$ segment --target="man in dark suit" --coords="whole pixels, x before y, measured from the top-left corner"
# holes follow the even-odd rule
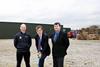
[[[63,63],[64,65],[63,61],[64,63],[64,56],[68,53],[66,51],[69,46],[69,39],[67,38],[67,34],[61,31],[61,26],[59,22],[56,22],[54,25],[54,31],[55,31],[51,36],[53,47],[52,48],[53,62],[53,67],[63,67]]]
[[[39,60],[39,62],[38,67],[44,67],[44,61],[46,57],[50,54],[50,48],[48,42],[48,37],[44,32],[43,27],[40,25],[39,24],[36,28],[37,35],[35,37],[35,41],[38,54]]]
[[[20,32],[18,32],[15,36],[14,41],[14,45],[17,50],[16,55],[17,63],[16,67],[21,67],[22,58],[24,58],[26,66],[26,67],[30,67],[30,49],[32,42],[31,44],[31,40],[32,40],[30,35],[26,33],[26,25],[25,24],[21,24],[20,27]]]

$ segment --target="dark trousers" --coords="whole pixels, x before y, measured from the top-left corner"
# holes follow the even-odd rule
[[[47,55],[42,55],[40,59],[39,58],[39,62],[38,67],[44,67],[44,63],[46,56]]]
[[[53,55],[53,67],[63,67],[64,63],[64,57],[54,57]]]
[[[16,57],[17,61],[17,66],[15,67],[21,67],[22,58],[24,57],[24,62],[25,60],[26,67],[30,67],[30,52],[17,52],[16,56],[18,57]]]

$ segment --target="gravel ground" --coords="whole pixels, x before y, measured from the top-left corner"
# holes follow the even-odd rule
[[[65,56],[65,58],[64,67],[100,67],[100,40],[80,40],[70,39],[70,47],[68,49],[68,55]],[[16,49],[14,48],[13,41],[12,39],[8,39],[4,40],[0,40],[0,67],[16,67]],[[35,41],[34,43],[34,38],[32,42],[31,53],[31,67],[39,67],[37,66],[38,62],[38,59],[36,53],[36,49],[34,45]],[[52,55],[51,55],[47,57],[45,61],[45,67],[52,67]],[[25,67],[25,64],[22,60],[22,67]],[[51,39],[50,42],[50,47],[52,47],[51,44],[52,46],[51,41]]]

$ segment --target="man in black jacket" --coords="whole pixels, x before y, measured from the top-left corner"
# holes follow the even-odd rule
[[[50,55],[50,47],[48,41],[48,37],[44,32],[43,26],[39,25],[36,27],[36,31],[37,35],[35,37],[35,44],[37,49],[39,60],[38,67],[44,67],[44,62],[46,57]]]
[[[53,67],[63,67],[64,57],[67,53],[66,52],[66,51],[69,46],[69,39],[67,38],[67,34],[61,31],[61,26],[59,22],[56,22],[54,25],[54,31],[55,31],[51,36],[53,47],[52,48],[53,62]]]
[[[17,50],[16,55],[17,62],[17,66],[15,67],[21,67],[21,63],[23,56],[25,61],[26,67],[30,67],[30,51],[31,43],[31,39],[30,34],[29,36],[26,32],[26,25],[25,24],[21,24],[20,27],[20,32],[18,32],[15,36],[14,41],[14,45]]]

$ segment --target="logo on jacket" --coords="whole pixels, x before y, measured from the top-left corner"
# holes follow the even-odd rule
[[[22,39],[21,35],[19,38],[20,39]]]

